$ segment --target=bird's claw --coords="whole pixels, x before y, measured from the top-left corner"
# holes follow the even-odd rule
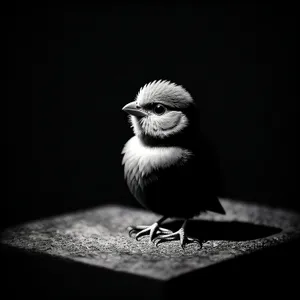
[[[198,244],[199,248],[200,251],[202,248],[203,242],[204,242],[206,241],[202,241],[196,238],[188,237],[186,239],[186,243],[181,244],[182,250],[183,248],[183,251],[186,244],[194,243]]]
[[[148,227],[149,226],[140,225],[139,226],[131,227],[133,226],[128,227],[129,232],[128,233],[131,238],[133,233],[134,234],[135,234]]]
[[[159,244],[163,242],[176,240],[179,238],[182,249],[185,250],[185,247],[187,244],[194,243],[198,244],[200,248],[199,250],[201,250],[203,241],[199,240],[199,239],[186,236],[183,228],[180,228],[179,230],[173,233],[164,235],[161,235],[155,238],[154,239],[153,241],[155,244],[157,248]]]
[[[168,229],[161,227],[159,227],[158,223],[154,223],[154,224],[148,226],[146,225],[140,225],[132,227],[129,227],[129,235],[131,238],[132,234],[136,234],[135,239],[138,240],[140,239],[138,238],[143,236],[149,232],[149,240],[152,241],[154,240],[154,236],[157,234],[161,234],[161,233],[165,234],[169,234],[173,232],[172,231]]]

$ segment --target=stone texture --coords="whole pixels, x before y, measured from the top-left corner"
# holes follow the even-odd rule
[[[113,205],[102,206],[92,209],[27,223],[5,230],[1,236],[1,244],[11,249],[17,250],[20,252],[43,257],[47,262],[47,258],[54,258],[93,267],[103,276],[103,271],[108,270],[127,278],[131,275],[140,280],[145,279],[168,283],[172,279],[184,278],[186,274],[196,274],[200,275],[213,270],[212,266],[224,264],[224,268],[231,268],[230,262],[239,261],[238,258],[257,253],[261,250],[274,249],[293,241],[297,241],[300,236],[300,215],[292,211],[224,199],[220,199],[227,213],[225,216],[212,213],[203,214],[190,222],[186,231],[192,236],[208,240],[200,251],[196,244],[188,244],[184,252],[177,241],[162,243],[157,247],[145,237],[138,241],[128,236],[127,227],[131,225],[146,224],[153,224],[160,216],[143,210]],[[166,223],[165,228],[178,229],[181,224],[180,220],[172,220]],[[118,280],[114,287],[118,287]],[[256,262],[252,259],[251,264]]]

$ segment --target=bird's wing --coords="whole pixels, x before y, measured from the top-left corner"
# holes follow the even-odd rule
[[[188,163],[181,171],[182,175],[189,179],[190,183],[189,185],[192,194],[199,195],[199,199],[194,199],[194,201],[199,201],[199,206],[205,210],[215,212],[221,214],[225,214],[225,211],[220,202],[218,197],[222,190],[222,184],[221,175],[217,159],[209,149],[203,147],[196,150],[194,155]]]
[[[222,214],[226,213],[219,200],[219,198],[222,194],[224,189],[224,181],[220,166],[220,160],[215,147],[203,136],[198,139],[198,142],[194,149],[195,154],[193,158],[190,162],[194,174],[195,186],[200,188],[202,186],[207,196],[205,203],[206,210],[211,211]]]
[[[224,214],[225,212],[217,197],[219,188],[218,175],[213,166],[210,158],[204,151],[197,150],[184,162],[154,171],[153,174],[158,180],[152,181],[150,185],[145,187],[145,196],[142,202],[146,207],[160,214],[183,218],[189,218],[200,213],[202,211],[211,211]]]

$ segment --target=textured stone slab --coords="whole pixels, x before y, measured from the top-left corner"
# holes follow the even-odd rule
[[[209,271],[210,267],[227,262],[227,267],[239,257],[250,257],[246,254],[254,254],[264,249],[274,249],[278,246],[297,240],[300,236],[300,218],[298,213],[277,208],[270,208],[254,204],[245,203],[224,199],[220,199],[227,213],[226,216],[210,213],[200,216],[189,222],[187,232],[192,236],[208,240],[200,251],[196,244],[188,244],[184,252],[177,241],[162,243],[157,247],[145,237],[138,241],[128,236],[127,227],[131,225],[144,224],[151,224],[161,217],[147,211],[114,205],[101,206],[93,209],[28,223],[12,228],[7,229],[1,236],[1,243],[11,249],[17,249],[27,253],[39,255],[45,258],[56,258],[91,266],[100,271],[109,270],[115,273],[135,276],[142,278],[165,282],[175,278],[184,278],[184,275],[193,274],[200,274]],[[181,220],[171,220],[164,226],[176,230],[181,224]],[[119,282],[115,282],[116,288]]]

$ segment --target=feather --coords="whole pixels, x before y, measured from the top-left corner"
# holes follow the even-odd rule
[[[194,101],[193,100],[190,94],[181,86],[166,80],[158,80],[148,84],[141,88],[139,92],[136,97],[136,101],[142,106],[150,103],[157,102],[165,103],[175,108],[184,108]]]

